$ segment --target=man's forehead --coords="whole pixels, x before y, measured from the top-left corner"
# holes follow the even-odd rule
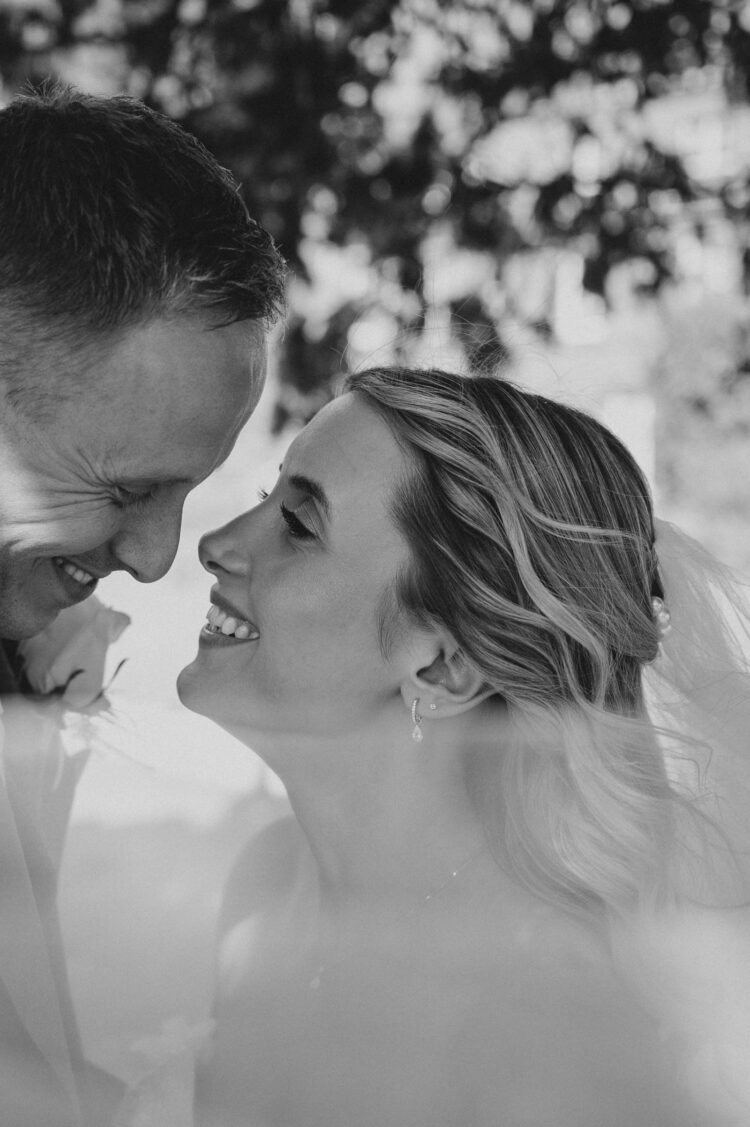
[[[227,456],[250,413],[250,407],[245,403],[231,410],[225,401],[218,411],[209,406],[193,411],[184,410],[168,420],[168,425],[159,425],[159,420],[151,420],[139,428],[135,417],[130,428],[118,429],[114,419],[103,459],[105,476],[124,485],[142,486],[157,481],[174,483],[182,481],[187,482],[205,475]]]
[[[162,423],[168,414],[182,425],[189,426],[194,422],[196,437],[217,423],[221,428],[255,407],[263,386],[266,363],[265,337],[259,325],[241,322],[218,328],[207,327],[194,317],[176,321],[162,320],[132,329],[99,363],[98,380],[89,380],[78,406],[89,402],[94,410],[106,406],[122,412],[125,419],[140,416],[145,427],[150,421]]]
[[[137,489],[163,483],[197,484],[225,461],[261,395],[265,372],[266,348],[262,325],[242,322],[214,330],[195,317],[172,321],[162,320],[111,336],[98,347],[58,356],[57,369],[51,362],[49,374],[60,371],[60,386],[66,388],[50,417],[35,423],[25,444],[29,462],[57,478],[100,486],[117,484]]]
[[[223,326],[207,324],[204,317],[194,315],[173,319],[161,319],[134,328],[124,336],[105,364],[109,378],[139,383],[151,394],[193,391],[220,392],[229,384],[255,384],[266,370],[266,342],[264,330],[257,322],[237,322]]]

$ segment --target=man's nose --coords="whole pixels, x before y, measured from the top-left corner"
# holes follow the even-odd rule
[[[182,515],[182,504],[167,507],[154,506],[138,514],[134,514],[115,536],[111,542],[111,550],[119,566],[129,571],[138,582],[149,583],[160,579],[168,572],[175,557],[179,543]]]

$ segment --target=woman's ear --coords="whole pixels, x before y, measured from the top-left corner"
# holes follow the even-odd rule
[[[447,632],[441,632],[440,637],[436,638],[435,657],[427,664],[416,665],[410,676],[404,680],[401,686],[401,694],[406,706],[410,709],[415,699],[420,701],[419,712],[423,715],[428,712],[440,717],[455,716],[472,708],[494,694],[496,690],[487,686],[485,679],[469,660],[454,638]]]

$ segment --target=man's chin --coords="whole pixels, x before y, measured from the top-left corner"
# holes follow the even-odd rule
[[[98,584],[96,580],[84,583],[72,576],[51,558],[42,558],[35,562],[34,567],[19,577],[4,575],[0,568],[0,639],[19,641],[36,636],[49,627],[63,610],[82,602],[95,593]]]
[[[4,640],[19,641],[33,637],[39,634],[53,623],[58,616],[60,608],[43,610],[37,607],[25,609],[17,608],[5,608],[0,605],[0,638]]]

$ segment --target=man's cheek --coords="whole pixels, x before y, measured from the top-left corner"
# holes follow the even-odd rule
[[[80,506],[40,506],[28,516],[25,522],[14,527],[13,536],[17,549],[26,554],[32,553],[39,556],[64,555],[76,555],[99,547],[114,536],[122,519],[122,512],[109,502],[88,502]]]

